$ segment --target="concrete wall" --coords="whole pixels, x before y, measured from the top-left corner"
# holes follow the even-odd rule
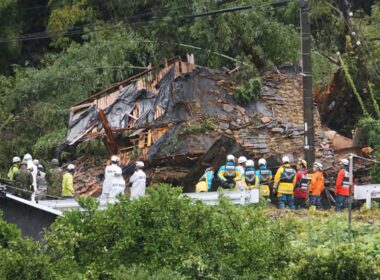
[[[55,215],[22,203],[20,202],[8,199],[9,198],[0,197],[0,209],[3,213],[4,220],[8,222],[16,225],[20,228],[23,235],[26,236],[31,237],[37,240],[42,240],[43,229],[48,228],[55,220],[58,217]]]

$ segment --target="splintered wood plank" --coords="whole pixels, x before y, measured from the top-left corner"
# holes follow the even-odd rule
[[[152,134],[151,129],[148,130],[147,141],[147,147],[150,147],[152,144]]]

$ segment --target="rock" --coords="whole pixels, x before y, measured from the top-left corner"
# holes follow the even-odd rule
[[[243,119],[238,118],[236,121],[237,124],[240,125],[244,124],[245,122],[245,120]]]
[[[236,108],[240,113],[244,115],[246,112],[246,110],[242,107],[237,105]]]
[[[227,112],[231,112],[235,109],[234,108],[233,106],[228,104],[224,104],[223,107],[223,109]]]
[[[219,126],[220,128],[225,130],[229,128],[229,123],[221,122],[220,122]]]
[[[232,135],[233,134],[231,130],[230,129],[226,129],[225,132],[227,134]]]
[[[272,128],[271,131],[275,133],[284,133],[284,129],[280,127],[274,127],[276,128]]]
[[[270,122],[271,120],[271,118],[267,116],[265,116],[261,118],[261,122],[265,124],[266,123]]]
[[[230,127],[233,129],[237,129],[239,126],[237,122],[233,121],[230,123]]]

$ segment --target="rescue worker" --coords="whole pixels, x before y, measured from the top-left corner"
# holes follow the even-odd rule
[[[221,166],[218,172],[217,177],[219,182],[222,187],[222,188],[229,189],[234,189],[237,181],[238,181],[242,179],[242,175],[240,171],[236,168],[234,163],[235,159],[234,155],[229,154],[231,155],[227,155],[227,161],[225,165]]]
[[[20,168],[20,164],[21,160],[20,157],[16,156],[14,157],[13,157],[12,161],[13,165],[11,166],[7,175],[9,179],[9,180],[13,180],[14,175]]]
[[[248,159],[244,156],[240,156],[238,159],[238,166],[235,168],[240,172],[241,176],[241,180],[240,180],[236,182],[237,190],[243,191],[243,190],[247,189],[247,186],[244,180],[245,169],[247,160]]]
[[[265,159],[261,158],[258,163],[259,163],[259,169],[255,172],[256,188],[258,188],[261,196],[265,198],[269,203],[270,201],[269,197],[270,195],[270,181],[271,183],[273,177],[272,172],[272,171],[267,168],[267,163]]]
[[[277,171],[275,175],[274,182],[274,193],[277,194],[279,204],[279,208],[281,209],[285,208],[286,203],[291,209],[295,209],[294,202],[293,192],[296,181],[296,172],[290,165],[290,160],[286,155],[282,159],[282,165]]]
[[[46,175],[44,168],[40,163],[37,167],[38,167],[37,180],[37,188],[36,197],[37,195],[39,199],[46,199],[47,188]]]
[[[137,160],[134,174],[131,176],[130,180],[129,180],[132,185],[131,190],[131,199],[133,200],[137,199],[145,194],[146,186],[146,176],[144,171],[143,170],[144,166],[144,162],[138,161]]]
[[[206,169],[205,172],[199,180],[199,181],[196,186],[196,191],[197,193],[202,192],[207,192],[212,190],[213,185],[214,171],[213,167],[210,167]]]
[[[62,186],[62,192],[61,194],[62,198],[66,199],[70,199],[74,197],[74,177],[75,165],[71,164],[70,163],[67,167],[67,172],[63,175]]]
[[[33,163],[33,159],[31,155],[28,153],[24,155],[23,161],[26,161],[27,163],[27,167],[30,171],[33,177],[33,193],[31,197],[31,200],[34,201],[35,199],[35,193],[37,190],[37,176],[38,170],[37,166]]]
[[[120,162],[120,158],[119,157],[114,155],[114,156],[111,157],[111,165],[108,165],[105,169],[105,174],[102,191],[101,198],[108,198],[110,194],[112,187],[112,183],[114,179],[115,175],[114,177],[115,172],[122,173],[122,171],[118,164]]]
[[[114,174],[114,178],[112,181],[112,187],[110,193],[110,198],[114,198],[118,195],[120,194],[124,194],[125,188],[125,181],[120,171],[116,171]]]
[[[58,159],[52,159],[51,163],[51,167],[47,172],[45,177],[48,185],[47,186],[47,198],[50,199],[57,199],[61,196],[62,192],[62,183],[63,179],[62,172],[61,168],[59,168],[59,163]]]
[[[304,159],[299,159],[297,165],[296,184],[294,190],[294,201],[295,207],[296,209],[300,209],[307,206],[306,205],[308,194],[308,188],[310,181],[307,168],[307,163]]]
[[[347,208],[348,206],[348,200],[350,196],[350,189],[349,168],[349,163],[348,159],[343,159],[339,162],[340,168],[340,169],[337,175],[335,191],[336,195],[336,211],[340,211],[343,208]]]
[[[310,204],[310,209],[314,210],[316,209],[320,209],[321,205],[320,203],[321,197],[321,193],[323,192],[324,188],[324,183],[323,166],[321,163],[315,162],[313,165],[313,171],[314,171],[311,177],[311,182],[309,187],[310,195],[310,200],[309,198]]]
[[[238,159],[238,164],[237,169],[242,173],[240,174],[244,174],[246,164],[247,160],[248,159],[244,156],[240,156]]]
[[[15,188],[14,194],[22,198],[30,200],[29,199],[31,198],[33,179],[33,177],[30,171],[28,170],[27,165],[28,165],[26,161],[22,161],[24,162],[21,162],[20,169],[14,174]]]
[[[250,190],[251,189],[255,189],[255,172],[254,161],[252,160],[247,160],[246,164],[245,165],[245,170],[243,178],[246,189]]]

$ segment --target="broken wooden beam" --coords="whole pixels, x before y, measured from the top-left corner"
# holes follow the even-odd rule
[[[104,110],[100,109],[98,112],[99,116],[99,120],[100,120],[104,128],[108,141],[110,144],[114,154],[116,154],[119,152],[119,148],[117,144],[116,140],[113,134],[113,132],[110,126],[107,118],[104,112]]]

